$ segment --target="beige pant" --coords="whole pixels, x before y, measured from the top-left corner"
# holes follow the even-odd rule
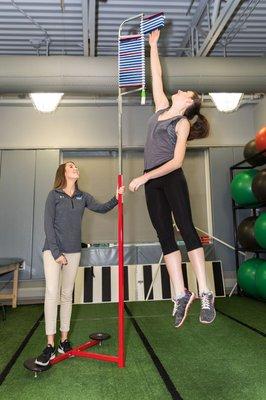
[[[76,276],[80,260],[81,253],[69,253],[65,254],[68,261],[68,264],[64,266],[59,265],[54,259],[50,250],[43,251],[44,270],[46,282],[45,299],[44,309],[45,317],[45,325],[46,335],[54,335],[56,331],[57,314],[58,302],[60,305],[60,331],[64,332],[68,332],[70,327],[70,322],[72,307],[72,295]]]

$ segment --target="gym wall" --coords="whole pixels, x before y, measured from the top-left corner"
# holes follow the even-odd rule
[[[12,107],[0,106],[0,113],[1,126],[0,131],[0,149],[15,148],[33,149],[48,148],[71,149],[84,148],[108,148],[117,146],[118,140],[118,119],[116,106],[59,107],[55,114],[47,115],[39,113],[32,107]],[[208,138],[193,141],[189,146],[240,146],[246,143],[253,136],[254,128],[254,122],[253,118],[254,106],[247,105],[240,108],[237,112],[229,114],[222,114],[213,108],[202,109],[204,113],[210,121],[211,133]],[[143,146],[146,138],[146,124],[153,110],[150,106],[125,106],[123,117],[123,145],[133,147]]]
[[[1,126],[0,137],[0,211],[0,257],[20,257],[26,260],[26,269],[20,272],[20,293],[25,289],[29,297],[40,296],[40,284],[43,288],[43,274],[41,252],[44,237],[43,226],[43,213],[46,196],[52,186],[56,168],[63,159],[59,149],[104,149],[117,147],[117,107],[60,107],[53,115],[43,115],[38,113],[31,107],[2,107],[0,109]],[[213,109],[205,109],[204,113],[210,120],[212,131],[208,139],[192,143],[191,147],[202,146],[196,149],[188,149],[188,158],[184,166],[188,179],[195,222],[200,214],[197,206],[195,207],[195,198],[198,194],[197,190],[203,179],[193,172],[194,168],[193,153],[198,168],[202,153],[202,147],[210,148],[210,169],[215,176],[211,177],[211,190],[214,234],[231,244],[230,229],[220,232],[221,226],[231,223],[231,218],[228,167],[242,157],[242,147],[254,136],[255,118],[263,118],[263,110],[260,104],[254,107],[250,105],[242,108],[235,113],[224,115]],[[143,147],[146,133],[146,121],[152,111],[150,107],[125,107],[124,122],[124,145],[128,147]],[[94,187],[88,187],[92,193],[102,201],[112,195],[116,182],[115,161],[112,168],[104,169],[97,163],[97,173],[87,176],[90,183],[92,178]],[[125,173],[126,179],[142,169],[140,152],[134,160],[125,159]],[[232,255],[224,255],[225,249],[217,248],[217,259],[225,257],[224,269],[233,275],[234,271],[234,260]],[[134,228],[135,234],[142,239],[142,234],[150,240],[156,239],[150,224],[145,225],[143,233],[139,221]],[[108,190],[104,188],[98,195],[97,190],[98,171],[106,177],[106,170],[110,176]],[[83,227],[85,241],[92,241],[89,236],[91,227],[89,219],[85,219]],[[129,216],[129,210],[125,210],[129,225],[134,223],[137,207],[133,215]],[[144,203],[140,191],[137,195],[136,206]],[[111,213],[103,217],[107,225],[111,223]],[[201,227],[206,223],[206,215],[202,214]],[[219,203],[219,192],[227,201]],[[240,147],[236,154],[232,155],[234,146]],[[128,241],[137,241],[129,234]],[[205,194],[201,193],[203,205]]]
[[[55,172],[59,163],[59,150],[3,150],[1,154],[0,198],[0,253],[2,258],[15,257],[25,259],[25,270],[20,271],[20,280],[26,280],[43,278],[43,272],[41,256],[41,252],[43,244],[44,236],[43,220],[44,206],[47,195],[52,186]]]

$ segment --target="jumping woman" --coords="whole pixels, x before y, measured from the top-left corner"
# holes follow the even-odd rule
[[[175,239],[171,213],[173,213],[176,224],[185,243],[189,258],[198,282],[201,302],[200,322],[207,324],[215,320],[214,296],[207,286],[204,253],[200,239],[193,224],[190,205],[188,189],[182,166],[185,154],[187,141],[207,137],[209,133],[209,124],[205,117],[200,114],[201,101],[197,93],[190,91],[179,91],[172,96],[171,106],[163,90],[162,72],[158,52],[157,44],[160,33],[158,29],[149,35],[153,95],[156,111],[148,121],[148,134],[144,152],[144,159],[145,169],[143,175],[132,180],[129,186],[130,191],[136,191],[141,185],[145,185],[145,193],[147,205],[151,221],[156,231],[163,252],[166,265],[175,293],[173,300],[174,304],[173,313],[175,327],[180,327],[186,318],[189,307],[196,295],[185,288],[181,265],[181,254]]]
[[[78,185],[79,172],[77,166],[72,162],[68,162],[59,166],[57,170],[54,185],[54,189],[50,191],[46,201],[44,219],[44,226],[46,238],[43,250],[43,259],[46,284],[44,309],[45,317],[45,327],[47,338],[47,345],[40,356],[35,360],[35,363],[42,366],[48,365],[50,360],[54,358],[56,353],[54,339],[56,332],[57,312],[58,298],[60,303],[60,323],[61,339],[57,350],[60,354],[71,350],[71,345],[68,339],[72,307],[72,296],[75,279],[80,261],[81,251],[81,223],[85,208],[98,213],[105,213],[113,209],[117,204],[118,193],[124,194],[124,187],[121,187],[113,198],[107,202],[102,204],[96,201],[92,195],[79,190]],[[59,287],[60,281],[61,274],[61,287]]]

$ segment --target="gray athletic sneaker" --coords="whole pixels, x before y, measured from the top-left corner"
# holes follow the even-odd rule
[[[199,319],[201,323],[209,324],[209,323],[213,322],[216,316],[216,312],[214,306],[214,295],[211,291],[207,293],[203,293],[200,297],[201,303],[201,310]]]
[[[174,302],[173,315],[175,318],[174,326],[176,327],[180,327],[183,323],[187,315],[188,310],[191,304],[195,298],[195,294],[187,290],[185,292],[185,296],[182,297],[178,299],[173,299],[172,301]]]

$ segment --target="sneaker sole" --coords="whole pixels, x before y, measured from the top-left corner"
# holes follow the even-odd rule
[[[190,306],[195,299],[195,295],[193,292],[192,295],[190,298],[189,302],[188,302],[186,307],[185,310],[184,316],[180,323],[177,325],[175,325],[175,328],[179,328],[183,323],[185,320],[186,319],[188,310]]]
[[[47,363],[43,363],[36,360],[38,359],[35,360],[35,364],[39,365],[40,366],[47,366],[51,360],[53,360],[55,358],[55,354],[54,356],[53,354]]]
[[[65,354],[72,350],[71,348],[68,352],[65,352],[63,349],[59,348],[58,349],[57,351],[61,354]]]
[[[65,354],[64,350],[60,348],[59,347],[57,351],[59,352],[57,353],[64,354]]]

